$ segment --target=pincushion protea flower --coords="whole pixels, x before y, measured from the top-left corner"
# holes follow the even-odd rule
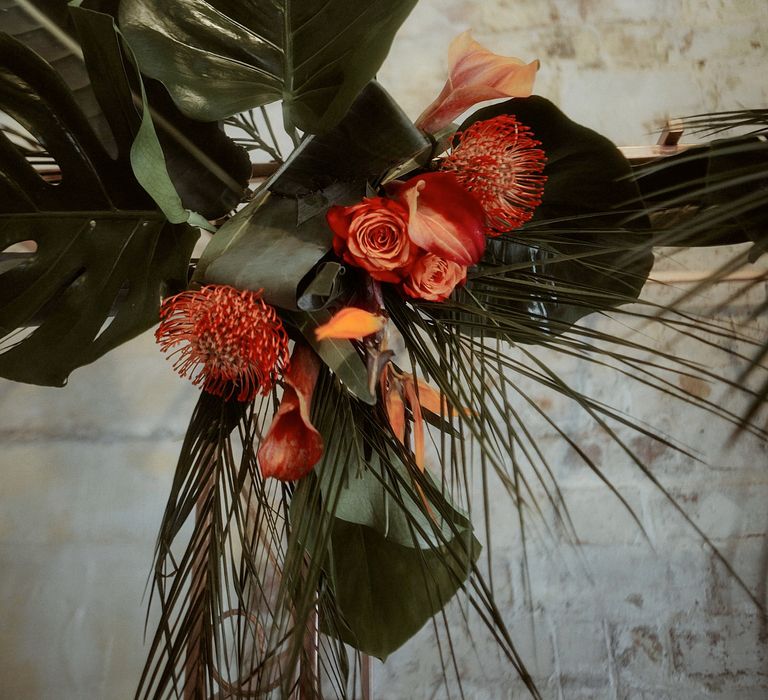
[[[170,353],[171,357],[179,353],[173,368],[183,377],[191,376],[192,382],[212,394],[229,399],[236,394],[237,401],[252,401],[257,394],[267,395],[272,389],[277,379],[289,365],[288,338],[276,310],[261,299],[261,292],[238,290],[228,286],[208,285],[197,291],[186,291],[164,300],[160,310],[161,322],[154,336],[164,352],[178,345],[184,344]]]
[[[492,236],[518,228],[531,218],[536,207],[541,203],[546,176],[542,175],[546,162],[545,154],[529,128],[521,123],[512,115],[501,115],[491,119],[478,121],[457,135],[458,142],[440,165],[441,170],[453,172],[461,185],[479,200],[486,212],[486,233]]]

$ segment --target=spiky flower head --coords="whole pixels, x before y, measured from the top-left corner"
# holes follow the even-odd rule
[[[453,172],[463,187],[469,191],[479,200],[486,212],[486,235],[494,236],[518,228],[532,217],[535,209],[541,202],[546,178],[542,173],[546,163],[545,153],[529,128],[521,123],[512,115],[501,115],[490,119],[478,121],[456,136],[457,140],[450,154],[441,161],[440,170]]]
[[[252,401],[257,394],[267,395],[272,389],[277,379],[287,368],[289,360],[288,338],[276,310],[262,300],[260,291],[240,290],[220,285],[207,285],[196,291],[186,291],[164,300],[160,310],[161,322],[155,334],[156,339],[164,352],[172,350],[169,357],[177,356],[173,368],[183,377],[190,377],[194,385],[201,385],[209,393],[229,399],[236,394],[237,401]]]

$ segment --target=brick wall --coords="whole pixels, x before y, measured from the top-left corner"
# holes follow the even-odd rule
[[[147,334],[73,375],[68,387],[58,390],[0,383],[0,567],[0,697],[29,700],[131,697],[142,664],[143,594],[158,522],[196,390],[175,377]],[[540,519],[529,518],[528,578],[524,577],[517,515],[505,495],[494,497],[492,559],[496,596],[514,639],[547,699],[691,700],[704,697],[751,700],[768,696],[765,625],[751,601],[658,490],[631,464],[625,453],[570,404],[531,385],[537,399],[606,471],[638,515],[647,538],[616,500],[548,429],[537,429],[564,492],[579,538],[574,546],[557,527],[548,534]],[[766,104],[767,9],[760,0],[642,0],[422,0],[400,34],[379,78],[415,117],[443,83],[447,42],[458,32],[473,26],[476,38],[497,52],[542,60],[537,91],[559,104],[569,115],[622,143],[653,143],[652,132],[670,115]],[[620,433],[738,571],[752,593],[765,602],[768,479],[765,443],[748,436],[728,446],[729,424],[615,373],[547,352],[544,359],[574,385],[673,436],[693,453],[690,457],[628,430]],[[449,612],[466,699],[522,698],[521,686],[481,626],[472,625],[470,641],[457,606]],[[433,629],[429,628],[375,670],[376,699],[447,697]],[[739,368],[723,352],[655,325],[595,318],[588,323],[691,357],[724,377],[736,377]],[[717,316],[726,328],[766,334],[765,318],[739,325],[767,296],[764,284]],[[667,378],[719,406],[738,411],[742,400],[717,382],[697,382],[674,371]],[[661,260],[659,265],[677,269],[709,269],[723,251]],[[723,284],[686,307],[707,314],[734,290]],[[646,297],[667,302],[679,291],[649,284]],[[727,339],[713,338],[714,343],[739,349]]]

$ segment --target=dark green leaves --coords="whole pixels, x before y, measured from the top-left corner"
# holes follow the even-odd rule
[[[287,309],[297,309],[297,285],[330,249],[332,236],[323,215],[317,215],[298,225],[297,199],[269,195],[266,200],[253,202],[226,223],[213,238],[219,253],[210,263],[206,255],[201,262],[201,274],[208,283],[226,284],[242,289],[264,289],[264,298],[268,303]],[[225,241],[225,248],[218,247]]]
[[[531,342],[562,332],[584,315],[634,300],[641,290],[653,261],[650,235],[632,229],[647,227],[647,219],[636,214],[643,207],[627,161],[608,139],[570,120],[550,102],[537,96],[510,100],[478,111],[461,127],[502,114],[512,114],[532,129],[547,157],[545,189],[542,202],[529,225],[489,242],[486,255],[477,269],[471,272],[467,291],[457,296],[460,320],[468,332],[482,326],[487,332],[503,334],[510,338]],[[479,311],[477,316],[462,313],[471,309]]]
[[[330,580],[341,617],[340,635],[343,640],[366,653],[383,659],[407,641],[436,613],[445,605],[461,586],[480,553],[480,546],[473,536],[471,524],[442,499],[437,513],[448,509],[452,516],[453,531],[446,526],[438,541],[431,537],[432,526],[423,506],[404,494],[396,498],[386,492],[382,480],[389,479],[386,468],[374,476],[373,467],[368,466],[358,475],[350,474],[346,487],[341,492],[334,519],[329,567]],[[400,479],[405,483],[407,478],[403,469]],[[395,480],[388,488],[398,489]]]
[[[15,336],[0,358],[0,373],[9,379],[62,386],[73,369],[87,363],[155,323],[161,294],[186,283],[187,264],[197,233],[186,227],[171,227],[130,173],[124,140],[117,161],[110,158],[57,74],[35,54],[8,37],[0,37],[0,108],[37,137],[60,168],[61,180],[57,185],[43,180],[4,134],[0,134],[0,250],[22,241],[35,241],[38,251],[8,260],[0,277],[0,331],[4,337],[19,327],[40,324],[28,337]],[[121,105],[112,103],[110,124],[117,118]],[[114,303],[116,315],[105,329]]]
[[[394,34],[417,0],[319,0],[251,2],[232,0],[123,0],[120,9],[120,25],[138,57],[142,72],[163,82],[184,114],[203,121],[214,120],[282,99],[287,126],[314,134],[329,129],[342,118],[362,88],[373,77],[387,54]]]
[[[0,276],[0,333],[4,336],[19,326],[41,323],[29,336],[0,355],[0,375],[14,380],[62,387],[71,371],[92,361],[156,323],[160,297],[171,288],[185,286],[188,260],[197,235],[190,229],[172,226],[154,212],[56,212],[27,216],[0,216],[0,246],[4,247],[20,240],[35,240],[38,251]]]
[[[299,482],[292,503],[291,518],[296,544],[303,543],[312,562],[321,562],[330,588],[333,614],[322,619],[324,631],[362,651],[383,659],[409,639],[466,584],[481,550],[468,519],[457,511],[429,477],[421,474],[399,445],[376,410],[355,402],[336,382],[325,379],[317,385],[312,421],[323,436],[327,450],[311,476]],[[318,533],[323,533],[328,542],[318,541]]]

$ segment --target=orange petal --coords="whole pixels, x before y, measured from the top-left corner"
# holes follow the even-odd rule
[[[384,318],[356,307],[345,307],[338,312],[327,322],[315,328],[316,340],[333,339],[359,339],[380,331],[384,326]]]
[[[263,477],[272,477],[285,481],[295,481],[306,475],[323,456],[323,439],[310,420],[311,399],[320,369],[320,360],[308,346],[297,342],[291,359],[289,368],[284,378],[285,386],[281,403],[265,436],[258,451],[258,459]]]
[[[410,377],[403,382],[404,390],[410,406],[413,418],[414,455],[414,459],[418,468],[423,472],[425,468],[425,440],[424,423],[420,404],[416,394],[414,382]]]
[[[446,403],[441,393],[436,390],[427,384],[422,380],[418,380],[418,401],[423,408],[438,415],[442,414],[442,408]]]
[[[384,393],[386,414],[393,432],[401,444],[405,445],[405,405],[401,394],[393,379],[387,389]]]
[[[468,30],[455,38],[449,48],[449,77],[441,93],[416,121],[418,128],[434,133],[449,123],[463,112],[479,102],[504,97],[528,97],[532,93],[533,85],[539,62],[535,61],[527,64],[519,58],[496,55],[475,41]]]

